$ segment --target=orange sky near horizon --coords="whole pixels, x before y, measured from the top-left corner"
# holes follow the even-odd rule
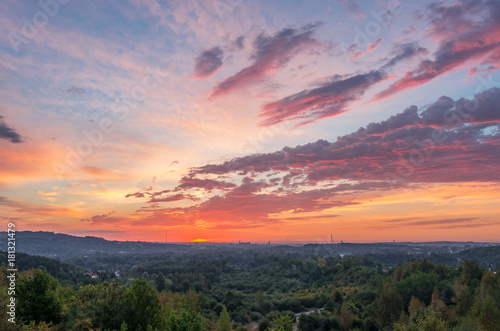
[[[23,17],[30,19],[43,10],[37,2],[3,2],[0,6],[0,21],[7,32],[0,45],[0,231],[13,221],[18,231],[48,231],[116,240],[164,241],[175,242],[289,242],[329,242],[331,233],[336,242],[449,241],[499,242],[500,222],[500,22],[494,14],[500,12],[500,2],[418,1],[366,1],[344,2],[264,0],[233,2],[221,10],[210,2],[191,0],[146,1],[68,2],[34,36],[26,36]]]

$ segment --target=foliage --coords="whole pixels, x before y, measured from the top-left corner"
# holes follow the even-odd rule
[[[297,325],[301,331],[321,330],[497,330],[500,323],[500,277],[485,269],[478,262],[466,260],[457,265],[434,264],[431,260],[415,259],[409,261],[401,260],[391,266],[383,265],[377,261],[396,257],[390,252],[373,260],[366,256],[330,256],[322,245],[307,245],[301,248],[285,247],[240,249],[236,254],[229,250],[199,251],[195,254],[98,254],[86,259],[78,257],[72,260],[76,264],[28,255],[21,257],[33,267],[23,272],[17,283],[19,327],[13,328],[4,318],[0,323],[0,329],[8,331],[16,329],[39,330],[197,330],[292,330]],[[5,265],[0,266],[0,314],[6,315],[8,283],[4,280],[7,273]],[[362,249],[354,244],[337,246],[344,248]],[[483,256],[481,261],[489,261]]]
[[[32,322],[38,323],[43,322],[52,323],[57,323],[61,321],[62,306],[56,294],[58,284],[56,280],[47,273],[37,269],[33,271],[32,275],[24,274],[19,278],[17,286],[17,304],[20,321],[28,324]]]
[[[230,318],[225,305],[223,306],[223,310],[221,311],[219,320],[217,326],[217,331],[231,331],[231,325]]]
[[[274,329],[272,330],[279,331],[293,331],[293,327],[294,323],[293,321],[293,317],[287,314],[280,314],[280,315],[276,317],[273,321],[274,325]],[[308,315],[303,315],[306,316]]]

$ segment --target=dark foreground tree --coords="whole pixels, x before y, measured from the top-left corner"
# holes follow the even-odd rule
[[[28,324],[33,321],[37,323],[42,322],[52,322],[56,324],[60,322],[62,306],[57,297],[56,292],[59,283],[47,273],[37,269],[33,271],[32,276],[24,275],[20,277],[18,282],[17,293],[19,320],[24,323]]]
[[[136,279],[134,284],[126,290],[125,297],[126,307],[127,313],[125,317],[125,321],[129,329],[134,330],[141,330],[146,331],[149,326],[155,328],[159,327],[161,320],[161,306],[159,300],[157,291],[149,285],[147,281],[143,279]]]

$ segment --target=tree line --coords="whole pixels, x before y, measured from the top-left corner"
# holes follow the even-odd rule
[[[422,259],[402,263],[390,268],[365,256],[299,258],[288,256],[261,255],[249,252],[237,261],[227,257],[215,256],[211,259],[196,257],[176,257],[165,261],[134,265],[121,271],[121,276],[117,278],[112,269],[102,269],[97,280],[84,275],[86,269],[72,264],[26,255],[19,258],[26,263],[17,280],[16,299],[17,304],[16,325],[8,322],[6,306],[9,299],[6,266],[0,266],[0,312],[3,317],[0,323],[0,330],[253,330],[292,330],[296,323],[301,331],[318,330],[500,330],[500,281],[498,273],[480,267],[475,260],[465,260],[458,268],[435,263]],[[297,318],[296,313],[309,312]]]

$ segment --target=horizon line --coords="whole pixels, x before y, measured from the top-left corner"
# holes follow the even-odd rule
[[[77,235],[61,232],[45,231],[41,230],[37,231],[29,230],[22,230],[15,233],[29,232],[36,233],[48,233],[66,235],[81,238],[91,237],[105,240],[111,242],[135,242],[159,244],[236,244],[246,245],[251,244],[260,244],[265,245],[269,244],[273,245],[280,244],[280,245],[287,244],[292,245],[303,244],[301,245],[310,244],[337,245],[338,244],[385,244],[408,243],[418,244],[419,243],[425,244],[438,243],[465,243],[488,244],[500,244],[500,241],[452,241],[448,240],[426,241],[395,241],[397,240],[389,241],[352,241],[334,240],[333,242],[325,241],[298,240],[290,241],[275,241],[271,240],[257,241],[213,241],[201,239],[196,239],[192,241],[155,241],[133,240],[112,240],[92,235]],[[7,231],[0,231],[0,233],[7,233]]]

